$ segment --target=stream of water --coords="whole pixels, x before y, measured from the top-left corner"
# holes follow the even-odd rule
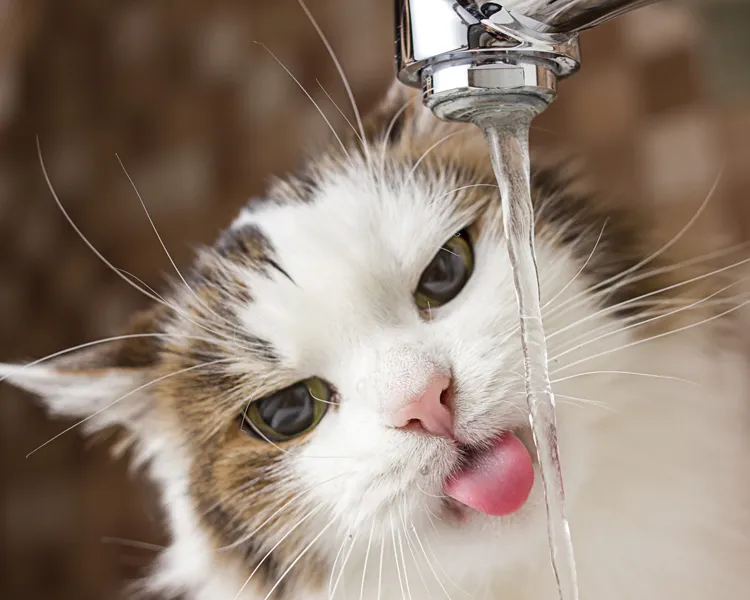
[[[537,451],[546,502],[551,560],[561,600],[578,600],[578,588],[574,555],[565,508],[565,500],[558,451],[554,396],[549,379],[546,342],[541,315],[540,291],[534,245],[534,215],[530,190],[529,132],[531,121],[542,107],[520,100],[518,104],[507,104],[495,113],[485,115],[475,123],[483,129],[489,145],[492,162],[501,193],[504,230],[511,262],[520,318],[520,327],[524,362],[526,391],[532,429]]]

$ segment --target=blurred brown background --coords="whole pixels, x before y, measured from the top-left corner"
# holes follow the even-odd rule
[[[35,148],[37,134],[54,187],[76,223],[108,260],[157,287],[169,265],[116,158],[117,152],[135,181],[177,265],[186,265],[196,244],[210,242],[248,198],[262,194],[268,176],[282,174],[302,158],[305,143],[326,136],[326,126],[310,102],[257,41],[267,44],[327,111],[336,128],[345,126],[317,82],[348,112],[345,94],[327,53],[295,0],[120,0],[6,0],[0,3],[0,361],[32,358],[113,333],[145,300],[108,270],[69,228],[45,186]],[[584,69],[562,86],[560,99],[539,121],[531,139],[538,146],[573,146],[585,152],[606,188],[641,203],[661,203],[681,214],[706,196],[723,161],[728,165],[716,204],[729,217],[727,225],[745,236],[750,219],[750,7],[744,0],[704,0],[700,2],[668,2],[632,14],[583,35]],[[50,420],[25,396],[5,387],[0,388],[0,597],[4,600],[107,600],[119,597],[123,583],[143,572],[155,551],[140,545],[165,542],[148,486],[126,472],[125,464],[108,461],[105,447],[91,447],[72,431],[26,460],[24,455],[72,423]],[[307,0],[342,61],[363,111],[374,103],[393,77],[391,1],[383,0]]]

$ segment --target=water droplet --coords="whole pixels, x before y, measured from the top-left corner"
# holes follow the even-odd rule
[[[425,465],[420,468],[420,473],[425,476],[429,474],[430,471],[429,466]]]

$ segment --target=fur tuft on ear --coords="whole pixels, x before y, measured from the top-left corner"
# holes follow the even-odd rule
[[[142,419],[149,411],[149,392],[147,384],[155,377],[154,373],[159,357],[163,308],[159,307],[136,315],[125,334],[100,343],[92,342],[70,352],[62,352],[48,360],[43,359],[26,365],[0,364],[0,382],[4,380],[41,398],[51,414],[85,420],[83,429],[89,433],[116,425],[123,426],[138,435]]]

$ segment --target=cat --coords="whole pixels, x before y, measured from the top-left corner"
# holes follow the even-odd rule
[[[129,449],[136,464],[145,466],[160,494],[172,539],[140,591],[197,600],[450,599],[549,600],[557,596],[547,540],[544,501],[524,393],[516,301],[502,228],[499,196],[482,133],[474,126],[437,121],[415,94],[396,82],[382,104],[366,119],[362,129],[312,156],[303,170],[272,185],[264,198],[249,203],[213,247],[201,250],[192,269],[162,297],[135,318],[123,337],[26,365],[1,365],[0,376],[40,397],[53,414],[81,420],[88,434],[114,427],[121,433],[116,450]],[[534,159],[531,177],[536,217],[535,237],[569,518],[583,600],[689,600],[745,597],[750,585],[750,401],[740,319],[742,279],[721,237],[693,225],[666,231],[653,214],[640,214],[635,202],[599,196],[576,161]]]

